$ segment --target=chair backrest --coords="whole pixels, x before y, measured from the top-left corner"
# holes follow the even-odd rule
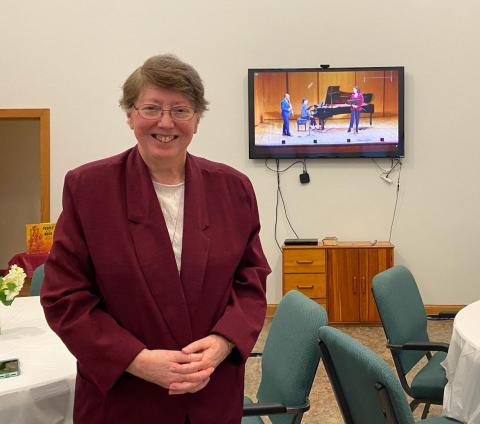
[[[320,345],[322,352],[322,358],[346,424],[384,424],[388,423],[411,424],[415,422],[411,412],[404,392],[398,380],[385,362],[373,352],[351,337],[332,327],[322,327],[320,331]],[[380,400],[382,395],[385,401]]]
[[[407,342],[424,342],[429,341],[427,330],[427,321],[423,302],[414,278],[408,269],[403,266],[395,266],[378,274],[373,278],[372,291],[383,326],[388,343],[400,345]],[[409,372],[412,368],[426,353],[416,351],[402,351],[397,355],[405,374]]]
[[[298,291],[290,291],[283,298],[278,306],[266,340],[262,358],[262,376],[257,395],[257,399],[262,402],[280,402],[288,406],[298,406],[306,403],[312,386],[321,355],[318,343],[319,329],[329,322],[324,308]],[[270,415],[270,419],[273,424],[288,424],[297,422],[295,416],[289,415]]]
[[[42,264],[36,268],[33,273],[31,282],[30,291],[30,296],[39,296],[40,294],[40,289],[43,282],[44,276],[44,264]]]

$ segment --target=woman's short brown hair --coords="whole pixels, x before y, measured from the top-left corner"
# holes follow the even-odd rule
[[[208,102],[204,97],[204,87],[201,79],[197,71],[190,65],[182,61],[172,54],[163,54],[154,56],[146,60],[144,64],[133,72],[127,79],[123,85],[123,95],[120,101],[120,106],[125,110],[131,109],[138,98],[141,92],[145,87],[150,86],[166,89],[178,92],[184,95],[192,104],[196,112],[201,116],[207,110]]]

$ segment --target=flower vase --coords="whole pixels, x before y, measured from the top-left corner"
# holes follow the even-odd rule
[[[7,324],[7,319],[9,311],[8,310],[9,306],[5,305],[0,301],[0,336],[4,332]]]

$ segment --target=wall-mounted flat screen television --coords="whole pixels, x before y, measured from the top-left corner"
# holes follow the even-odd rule
[[[280,158],[339,158],[343,157],[396,158],[404,157],[404,68],[399,66],[383,67],[264,69],[248,69],[249,132],[249,157],[253,159]]]

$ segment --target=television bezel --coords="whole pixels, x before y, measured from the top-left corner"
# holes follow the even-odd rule
[[[404,66],[386,66],[364,67],[329,67],[321,66],[317,68],[248,68],[248,118],[249,140],[249,159],[318,159],[341,158],[386,158],[399,159],[405,157],[405,124],[404,120],[405,84]],[[369,71],[383,71],[386,70],[398,71],[398,140],[397,149],[392,152],[383,152],[379,151],[365,152],[355,152],[351,153],[345,152],[321,153],[295,152],[281,153],[282,146],[276,146],[278,151],[266,153],[266,154],[256,151],[255,139],[254,78],[256,73],[295,72],[346,72]]]

